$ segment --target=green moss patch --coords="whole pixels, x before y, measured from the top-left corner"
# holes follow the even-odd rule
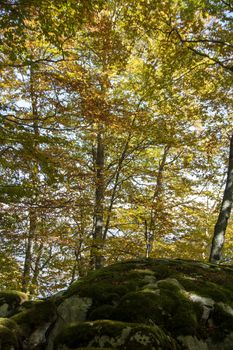
[[[107,319],[111,319],[113,315],[115,310],[114,306],[110,305],[104,305],[94,308],[90,313],[89,311],[88,320],[98,320],[103,319],[101,320]]]
[[[18,304],[18,305],[27,300],[28,298],[26,294],[18,291],[13,291],[14,290],[10,291],[0,291],[0,304],[4,303],[13,304]]]
[[[233,305],[233,292],[224,286],[224,287],[215,283],[200,279],[180,278],[180,280],[186,291],[191,291],[201,296],[213,299],[216,302],[225,302],[231,305]]]
[[[146,290],[127,294],[116,308],[113,314],[113,319],[129,322],[136,322],[148,324],[152,322],[170,331],[173,335],[186,334],[196,334],[198,331],[199,320],[201,316],[201,311],[199,307],[194,305],[190,300],[180,293],[178,288],[175,286],[167,285],[166,289],[164,284],[162,288],[156,291],[152,291]]]
[[[142,269],[133,263],[129,263],[119,264],[104,268],[104,269],[92,272],[89,276],[73,284],[64,295],[66,298],[74,294],[78,294],[81,297],[89,297],[94,301],[89,311],[88,319],[96,319],[96,315],[93,316],[93,312],[97,314],[96,308],[101,308],[98,312],[102,309],[103,305],[109,305],[116,306],[124,295],[130,292],[138,290],[148,283],[146,276],[150,276],[154,273],[147,269]],[[110,317],[110,313],[104,313],[103,318]],[[108,306],[108,311],[110,311],[110,307]]]
[[[0,318],[0,325],[4,326],[12,330],[17,330],[15,331],[19,330],[19,328],[16,322],[13,320],[9,318]]]
[[[174,342],[174,338],[196,339],[196,344],[209,341],[209,345],[216,342],[219,349],[228,336],[230,343],[233,332],[233,268],[213,265],[206,263],[190,261],[162,259],[141,259],[120,263],[92,272],[88,276],[77,281],[66,291],[54,296],[45,301],[27,301],[22,303],[24,296],[17,292],[6,292],[0,293],[0,302],[2,301],[2,309],[13,306],[14,314],[9,321],[15,321],[20,328],[21,334],[19,338],[27,342],[35,330],[55,321],[58,313],[62,319],[62,309],[67,308],[67,312],[70,316],[65,323],[69,320],[83,319],[87,322],[70,325],[61,332],[56,339],[56,349],[64,349],[116,349],[123,350],[178,349],[178,345]],[[83,317],[79,318],[80,308],[75,306],[80,298],[91,298],[90,306]],[[10,324],[0,320],[0,324],[7,333],[18,334],[14,322]],[[65,303],[59,306],[61,302]]]
[[[17,310],[22,303],[26,300],[27,300],[27,295],[21,292],[15,291],[1,291],[0,294],[0,309],[1,307],[0,315],[4,317],[13,315],[13,314],[17,312]]]
[[[193,302],[185,291],[194,293],[203,297],[211,298],[216,302],[222,302],[230,304],[233,302],[233,292],[228,287],[233,281],[232,270],[222,267],[217,267],[213,265],[205,263],[191,261],[160,259],[144,259],[140,260],[120,263],[93,272],[87,277],[73,284],[64,295],[67,297],[76,293],[82,297],[88,297],[92,298],[93,302],[88,314],[88,320],[96,320],[111,319],[117,321],[150,324],[152,322],[167,330],[174,336],[184,335],[201,336],[205,334],[205,326],[202,319],[203,313],[203,305],[197,302]],[[218,281],[222,281],[221,285],[217,284]]]
[[[209,329],[209,334],[211,337],[215,342],[219,342],[223,341],[226,336],[232,332],[233,332],[233,314],[231,313],[227,310],[227,306],[221,303],[217,304],[216,303],[212,314],[212,318],[213,324]]]
[[[1,349],[6,350],[9,348],[10,350],[12,346],[16,348],[18,348],[18,341],[16,336],[9,328],[5,326],[0,324],[0,339]]]
[[[83,348],[78,348],[74,350],[114,350],[114,348],[104,348],[100,347],[102,348],[98,347],[99,348],[93,347],[81,347]]]
[[[141,324],[117,322],[106,320],[104,321],[87,322],[83,323],[75,324],[65,328],[58,336],[55,341],[55,349],[59,349],[62,344],[71,349],[76,349],[82,347],[111,348],[118,349],[137,350],[168,349],[166,350],[175,349],[179,349],[175,341],[164,333],[158,326],[148,326]]]
[[[45,323],[52,322],[55,320],[56,316],[56,309],[53,303],[49,301],[43,301],[36,303],[32,308],[21,312],[13,316],[11,319],[17,323],[25,336],[29,336],[37,327],[44,324]]]

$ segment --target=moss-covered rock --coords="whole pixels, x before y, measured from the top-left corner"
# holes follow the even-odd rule
[[[179,349],[179,347],[171,337],[167,335],[157,326],[148,326],[136,323],[126,323],[117,321],[103,320],[105,321],[83,322],[85,323],[74,324],[65,328],[58,336],[55,340],[55,349],[60,350],[66,347],[73,349],[84,346],[89,347],[93,346],[99,348],[99,347],[106,348],[136,350],[150,350],[163,349],[172,350]]]
[[[27,300],[27,295],[24,293],[17,291],[0,291],[0,317],[8,317],[14,314],[18,309],[21,304]]]
[[[88,321],[103,319],[111,319],[116,321],[140,323],[148,325],[152,323],[160,326],[166,332],[176,338],[183,337],[181,343],[188,348],[190,344],[208,344],[220,343],[224,337],[229,335],[233,330],[233,325],[230,321],[231,315],[230,309],[233,301],[233,269],[229,267],[222,267],[198,262],[177,260],[168,260],[164,259],[156,260],[149,259],[121,263],[93,272],[87,278],[73,284],[67,292],[67,296],[75,294],[90,296],[94,300],[87,316]],[[226,324],[224,324],[220,316],[219,306],[221,302],[227,306],[221,314],[225,313]],[[219,335],[214,336],[213,328]]]
[[[86,277],[77,281],[64,292],[44,301],[22,302],[22,298],[14,294],[2,295],[2,304],[12,317],[8,320],[13,324],[0,324],[2,328],[0,339],[6,339],[6,334],[12,334],[12,349],[23,343],[24,350],[54,350],[54,342],[56,338],[56,349],[87,349],[96,348],[129,350],[134,349],[172,349],[195,350],[233,350],[233,266],[217,266],[205,263],[191,261],[160,259],[142,259],[142,260],[123,262],[92,272]],[[8,305],[18,305],[9,309]]]
[[[73,295],[68,298],[64,299],[57,307],[57,316],[56,321],[49,335],[47,342],[46,350],[53,350],[53,346],[54,340],[57,335],[62,329],[66,325],[73,322],[81,322],[85,321],[87,316],[87,312],[90,307],[92,303],[92,298],[82,298],[77,295]]]
[[[112,348],[104,348],[100,347],[102,348],[98,347],[99,348],[93,347],[81,347],[80,349],[80,347],[74,350],[115,350]]]
[[[43,349],[47,341],[46,335],[48,331],[51,326],[55,321],[57,317],[57,311],[55,306],[53,302],[49,301],[41,301],[33,304],[32,308],[27,309],[15,315],[10,319],[16,322],[20,329],[20,342],[24,344],[24,349]]]
[[[18,341],[17,337],[13,331],[11,329],[4,325],[0,324],[0,349],[3,350],[10,350],[14,349],[17,350],[18,348]]]
[[[174,288],[167,286],[167,288],[163,288],[156,290],[145,289],[141,291],[129,293],[123,297],[113,313],[113,318],[118,320],[130,322],[136,322],[148,324],[152,322],[168,330],[172,334],[176,336],[182,334],[196,334],[201,315],[201,311],[197,304],[196,307],[187,297]]]
[[[3,350],[11,350],[16,349],[14,350],[21,349],[22,347],[22,343],[21,339],[22,334],[20,328],[16,322],[9,318],[0,318],[0,349]]]

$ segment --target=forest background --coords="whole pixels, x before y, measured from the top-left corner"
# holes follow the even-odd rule
[[[39,1],[5,0],[0,3],[0,91],[0,200],[1,204],[0,221],[0,279],[2,288],[20,289],[33,295],[47,295],[63,288],[91,269],[126,259],[148,257],[159,257],[208,260],[213,232],[220,205],[226,177],[229,141],[232,133],[232,5],[230,0],[106,0],[43,0]],[[232,262],[232,222],[230,220],[223,255],[223,261]]]

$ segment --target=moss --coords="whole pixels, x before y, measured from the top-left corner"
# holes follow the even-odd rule
[[[59,334],[55,341],[55,349],[59,349],[59,345],[64,345],[72,349],[83,347],[93,346],[98,348],[100,347],[107,348],[112,347],[116,349],[139,350],[159,349],[159,347],[163,349],[178,349],[174,340],[169,337],[157,326],[148,326],[140,324],[118,322],[104,320],[104,321],[88,322],[74,325],[67,327]]]
[[[123,297],[121,301],[114,311],[112,317],[114,318],[112,319],[128,322],[148,323],[148,320],[151,319],[155,322],[156,315],[158,320],[160,316],[159,314],[158,305],[160,297],[159,295],[155,295],[152,291],[145,290],[145,291],[136,292],[132,292],[127,294]]]
[[[89,285],[83,284],[79,289],[78,295],[82,297],[89,297],[93,299],[94,300],[94,304],[97,305],[104,303],[110,302],[112,301],[113,302],[119,298],[118,293],[117,295],[116,289],[112,284],[104,281],[98,281],[98,282],[90,284]]]
[[[18,291],[10,290],[12,291],[1,291],[0,294],[0,303],[16,304],[17,305],[21,304],[22,302],[27,300],[27,298],[28,298],[26,294]]]
[[[91,273],[90,276],[74,284],[70,287],[65,295],[66,298],[73,295],[73,294],[77,294],[81,297],[89,297],[93,299],[93,304],[90,313],[97,307],[106,304],[116,305],[124,295],[131,291],[135,291],[147,283],[145,280],[145,275],[152,275],[148,270],[139,269],[135,269],[135,265],[131,264],[124,264],[123,266],[124,268],[119,269],[120,265],[116,267],[114,264],[114,271],[112,267],[105,268],[102,272],[96,271]],[[128,269],[130,265],[130,269]]]
[[[0,327],[2,327],[2,334],[0,331],[0,345],[3,339],[11,334],[12,342],[11,344],[16,346],[17,348],[18,346],[18,339],[20,339],[21,335],[20,329],[16,322],[15,323],[12,319],[4,318],[0,318]],[[7,332],[6,330],[5,328],[7,328]],[[4,349],[5,350],[5,346]]]
[[[5,309],[3,313],[0,314],[3,316],[11,316],[15,313],[16,313],[19,307],[22,303],[24,301],[27,299],[27,295],[21,292],[15,291],[1,291],[0,294],[0,305],[6,304],[5,305]]]
[[[180,280],[182,284],[187,291],[191,291],[201,296],[210,298],[214,300],[216,302],[225,302],[229,304],[233,304],[233,293],[226,288],[218,285],[216,283],[210,282],[196,278],[197,279],[180,278]]]
[[[7,350],[12,348],[13,345],[16,348],[18,348],[18,342],[15,334],[7,327],[3,325],[0,325],[0,339],[1,349]]]
[[[37,303],[31,308],[27,310],[21,312],[13,316],[11,319],[17,323],[20,327],[25,336],[27,336],[40,325],[54,320],[56,316],[56,309],[53,303],[49,301],[42,301],[38,303]]]
[[[170,349],[172,350],[179,349],[179,347],[173,339],[165,334],[162,330],[157,327],[142,327],[139,325],[135,325],[135,326],[130,333],[130,334],[126,342],[126,345],[125,349],[130,350],[140,350],[165,349],[169,350]]]
[[[90,312],[88,316],[88,320],[94,320],[107,319],[111,319],[112,315],[114,311],[114,307],[111,305],[103,305],[94,309]]]
[[[24,302],[23,302],[21,306],[21,308],[25,309],[29,309],[33,307],[35,307],[33,306],[39,303],[41,303],[41,301],[39,300],[29,300]]]
[[[180,335],[194,337],[198,339],[205,339],[211,337],[221,344],[225,337],[233,331],[233,317],[227,309],[221,306],[221,302],[233,306],[233,269],[226,267],[218,267],[198,262],[177,260],[159,259],[141,259],[134,261],[120,263],[92,272],[86,277],[73,284],[67,291],[49,299],[48,305],[44,301],[36,302],[25,302],[16,310],[24,310],[12,317],[20,326],[27,338],[37,327],[46,322],[55,320],[56,312],[56,306],[70,296],[90,297],[93,301],[87,315],[88,319],[94,321],[72,326],[67,331],[71,339],[76,339],[72,345],[72,349],[84,346],[87,350],[87,345],[96,346],[99,350],[103,344],[98,339],[108,339],[112,337],[115,343],[106,342],[104,347],[124,349],[150,349],[151,344],[146,348],[147,339],[153,339],[154,348],[157,349],[156,341],[158,334],[153,336],[154,332],[150,328],[152,324],[157,324],[165,331],[175,337]],[[205,303],[194,300],[193,295],[212,299],[218,304],[207,316],[203,317]],[[127,345],[120,347],[117,342],[122,336],[123,330]],[[143,323],[146,329],[137,329],[138,324]],[[95,343],[90,343],[89,339],[95,339]],[[214,305],[211,300],[210,311]],[[79,336],[81,341],[86,340],[82,343],[77,340]],[[147,332],[152,332],[149,338]],[[167,349],[166,345],[160,348]],[[208,322],[208,317],[213,318]],[[113,321],[105,321],[109,318]],[[78,329],[79,335],[76,334]]]
[[[173,335],[186,334],[196,334],[198,331],[198,326],[201,316],[201,308],[199,305],[195,305],[187,298],[179,292],[179,288],[175,285],[164,283],[161,287],[159,294],[149,290],[145,290],[137,292],[129,293],[123,298],[112,314],[113,319],[128,322],[135,322],[149,324],[152,322],[161,326],[165,329],[168,329]]]
[[[19,327],[15,321],[9,318],[0,318],[0,325],[6,327],[11,330],[15,333],[20,333],[20,331]]]
[[[226,311],[221,303],[217,304],[215,304],[214,310],[212,314],[213,327],[210,328],[210,334],[213,340],[217,342],[219,342],[223,340],[226,336],[228,334],[232,332],[233,332],[233,315]]]
[[[185,278],[186,275],[192,276],[201,280],[206,281],[206,274],[209,274],[208,264],[205,264],[205,268],[201,263],[189,261],[165,260],[142,259],[140,260],[116,264],[106,268],[93,272],[86,278],[73,284],[63,296],[68,297],[76,293],[82,297],[89,297],[93,299],[93,308],[106,304],[116,305],[125,294],[139,290],[144,286],[148,284],[149,279],[158,280],[170,277],[175,278],[182,283],[185,279],[185,286],[189,290],[196,291],[193,287],[189,288],[190,281],[187,282]],[[211,293],[215,294],[216,300],[224,300],[229,297],[229,295],[224,288],[222,290],[218,289],[218,296],[216,296],[216,292],[213,292],[213,286],[210,281],[209,289],[205,291],[203,290],[201,295],[205,296]],[[166,281],[160,284],[160,288],[165,288]],[[170,284],[167,286],[174,289]]]
[[[106,289],[111,292],[120,295],[125,292],[134,290],[140,286],[145,284],[144,279],[145,275],[150,275],[154,273],[145,267],[137,264],[137,262],[132,261],[130,262],[120,263],[95,271],[93,271],[85,278],[72,284],[68,290],[64,294],[65,297],[68,297],[72,295],[77,293],[81,296],[95,297],[96,296],[100,298],[100,294]],[[97,289],[94,291],[95,287]]]
[[[55,338],[55,349],[58,344],[64,344],[69,347],[72,348],[76,348],[79,346],[88,346],[89,341],[95,337],[95,330],[92,326],[91,328],[91,323],[82,323],[78,324],[74,324],[64,328],[62,332]]]
[[[81,347],[80,349],[80,347],[74,350],[114,350],[114,348],[104,348],[100,347],[102,348],[98,347],[99,348],[95,347]]]
[[[157,286],[158,284],[159,289],[169,290],[175,292],[175,293],[179,293],[179,292],[182,288],[182,287],[177,280],[173,279],[166,279],[158,281]]]

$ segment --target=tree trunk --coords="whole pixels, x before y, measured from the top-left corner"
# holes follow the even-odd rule
[[[104,230],[103,235],[103,239],[106,240],[111,218],[111,215],[114,203],[116,199],[118,186],[119,186],[119,180],[124,162],[127,156],[127,153],[132,135],[132,130],[130,130],[124,146],[120,157],[118,163],[113,179],[114,183],[112,191],[109,205],[107,210],[106,221]],[[136,117],[134,117],[132,123],[131,128],[134,125]]]
[[[102,264],[103,233],[103,225],[104,203],[104,152],[103,131],[103,127],[99,121],[97,136],[96,156],[95,163],[96,178],[95,191],[95,200],[94,219],[93,242],[91,254],[91,263],[93,268],[96,269],[101,268]]]
[[[225,239],[225,234],[229,217],[231,212],[233,196],[233,134],[232,134],[230,142],[228,169],[226,184],[225,188],[222,202],[218,218],[214,229],[214,233],[211,247],[211,251],[209,261],[212,263],[219,263],[222,257],[222,252]]]
[[[37,218],[37,214],[35,208],[29,208],[29,229],[26,247],[23,272],[22,279],[22,292],[28,292],[29,285],[31,278],[32,253],[33,241],[36,234]],[[34,70],[32,66],[30,68],[30,93],[31,105],[33,121],[33,129],[35,137],[34,143],[33,145],[32,152],[38,148],[38,143],[37,138],[39,135],[38,120],[37,99],[34,87],[35,83]],[[31,174],[30,176],[32,184],[35,190],[35,198],[38,192],[37,190],[38,174],[39,170],[38,169],[38,165],[31,163]]]
[[[43,252],[43,248],[44,244],[41,242],[38,248],[38,252],[34,263],[33,273],[31,281],[30,291],[30,295],[37,295],[38,291],[38,280],[39,274],[41,270],[41,266],[40,265],[41,259]]]
[[[37,223],[37,217],[35,211],[31,210],[30,209],[29,218],[30,221],[29,226],[29,231],[26,244],[26,250],[25,255],[23,272],[22,279],[22,291],[24,292],[28,292],[28,287],[30,282],[31,276],[32,253],[32,248],[33,240],[35,236],[36,227]]]
[[[150,214],[149,228],[146,219],[145,222],[145,229],[146,249],[146,258],[148,258],[153,248],[156,224],[158,220],[158,216],[159,206],[161,199],[163,183],[163,175],[169,150],[170,150],[171,146],[170,145],[166,145],[164,149],[163,155],[159,165],[159,167],[156,180],[156,184],[152,200],[152,206]]]

